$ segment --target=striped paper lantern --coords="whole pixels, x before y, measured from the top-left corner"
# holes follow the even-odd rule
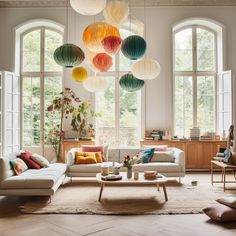
[[[137,77],[135,77],[130,73],[124,75],[120,78],[119,83],[121,88],[129,92],[134,92],[140,90],[144,85],[144,81],[136,78]]]

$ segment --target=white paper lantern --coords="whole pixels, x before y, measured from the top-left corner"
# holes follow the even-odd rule
[[[84,88],[90,92],[101,92],[105,91],[108,85],[108,83],[106,79],[104,78],[99,77],[95,76],[91,76],[87,78],[83,84]]]
[[[119,27],[127,20],[129,13],[129,9],[128,5],[124,1],[114,0],[109,2],[103,12],[104,17],[107,22],[117,27]]]
[[[161,68],[159,63],[155,60],[154,59],[150,59],[144,58],[134,63],[131,68],[132,74],[137,78],[143,80],[151,80],[156,78],[160,73]]]
[[[76,11],[81,14],[84,15],[95,15],[99,13],[105,8],[106,4],[106,0],[70,0],[71,7]]]

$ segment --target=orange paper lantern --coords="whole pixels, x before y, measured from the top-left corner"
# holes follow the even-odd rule
[[[119,49],[120,50],[122,42],[122,39],[120,37],[116,36],[109,36],[107,37],[102,40],[102,44],[104,49],[107,53],[114,54],[118,53]]]
[[[103,50],[102,40],[108,36],[120,36],[119,30],[115,27],[109,24],[102,22],[98,22],[87,26],[83,33],[83,40],[84,46],[88,48],[90,51],[98,53],[105,50]]]
[[[112,62],[112,57],[105,53],[100,53],[96,55],[93,59],[93,63],[95,67],[99,69],[100,72],[106,72],[111,67],[113,63]]]

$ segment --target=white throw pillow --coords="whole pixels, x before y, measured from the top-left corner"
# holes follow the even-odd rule
[[[44,157],[38,154],[32,154],[30,158],[40,165],[42,167],[49,167],[50,165],[49,161]]]
[[[153,157],[152,157],[150,162],[175,162],[175,158],[173,152],[174,151],[158,152],[155,151]]]

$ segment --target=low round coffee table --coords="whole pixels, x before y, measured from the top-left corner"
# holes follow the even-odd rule
[[[162,186],[165,198],[165,201],[168,201],[168,198],[165,184],[167,181],[166,177],[162,175],[159,174],[160,177],[154,180],[146,180],[143,173],[139,173],[139,179],[137,180],[132,179],[134,178],[127,178],[127,173],[125,172],[121,172],[120,174],[122,177],[122,179],[117,181],[108,181],[102,180],[101,172],[96,175],[97,182],[98,181],[101,185],[98,201],[101,201],[102,193],[105,185],[119,186],[123,185],[123,184],[127,186],[128,185],[133,186],[138,185],[142,186],[142,185],[146,186],[147,185],[153,185],[157,186],[157,190],[159,191],[159,186]]]

